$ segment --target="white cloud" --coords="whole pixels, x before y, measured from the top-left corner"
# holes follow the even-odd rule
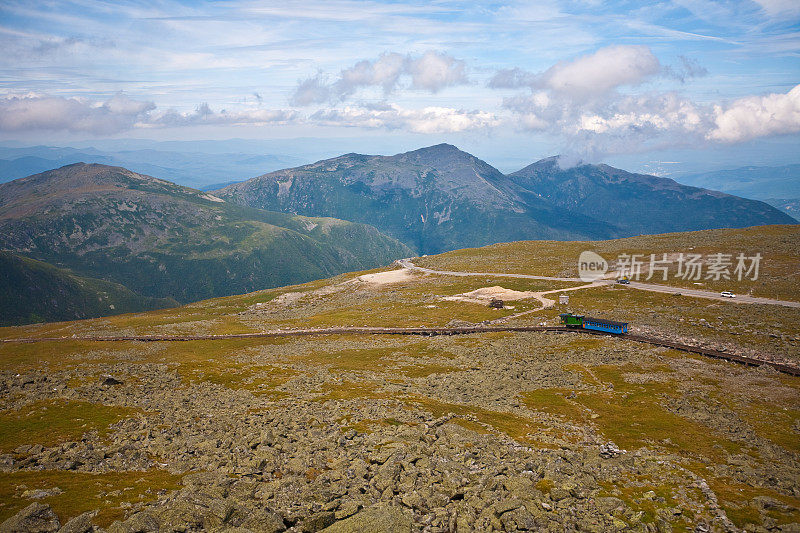
[[[456,59],[447,54],[428,50],[422,57],[415,59],[408,58],[406,68],[412,78],[412,87],[424,89],[435,93],[446,87],[461,84],[467,81],[464,62]]]
[[[599,93],[604,93],[623,85],[638,85],[661,70],[661,65],[647,46],[626,46],[605,47],[592,54],[580,57],[572,61],[560,62],[550,68],[541,75],[538,86],[576,97],[584,97]]]
[[[391,104],[382,106],[364,107],[347,106],[341,109],[321,110],[311,115],[310,119],[316,124],[330,126],[342,126],[372,128],[401,129],[417,133],[451,133],[498,126],[500,122],[496,114],[480,111],[470,111],[441,107],[427,107],[420,109],[407,109]]]
[[[795,0],[753,0],[769,17],[775,17],[796,16],[800,15],[800,3]]]
[[[465,63],[443,52],[429,51],[420,56],[404,55],[396,53],[384,53],[374,60],[362,60],[350,67],[342,70],[336,80],[327,84],[322,73],[299,82],[290,100],[291,105],[304,106],[323,103],[327,101],[343,101],[353,95],[358,89],[368,87],[380,87],[386,95],[400,88],[403,77],[409,78],[411,88],[424,90],[435,93],[446,87],[467,83]]]
[[[498,70],[487,85],[492,88],[515,88],[528,87],[532,90],[545,90],[568,98],[585,100],[601,98],[621,86],[638,85],[661,73],[666,73],[682,79],[705,74],[705,69],[692,60],[683,57],[681,67],[665,69],[647,46],[633,45],[605,46],[593,53],[567,61],[562,61],[539,73],[529,72],[519,68]]]
[[[130,129],[156,107],[150,102],[132,100],[120,92],[104,102],[92,102],[82,99],[43,95],[8,96],[0,99],[0,131],[33,131],[40,130],[82,132],[97,134],[112,134]]]
[[[376,61],[363,60],[358,62],[353,66],[342,71],[335,88],[339,98],[343,98],[351,94],[360,87],[373,86],[381,86],[387,95],[396,88],[400,77],[406,70],[406,64],[407,58],[397,53],[384,53]]]
[[[595,159],[611,153],[632,153],[657,148],[688,146],[697,147],[712,143],[735,143],[748,141],[756,138],[800,132],[800,84],[785,94],[772,94],[742,98],[725,105],[703,105],[675,93],[657,93],[640,96],[631,96],[615,93],[602,100],[583,102],[561,98],[551,92],[537,92],[530,95],[520,95],[504,99],[504,107],[514,113],[520,127],[527,130],[547,132],[565,139],[574,154],[585,160]]]
[[[317,74],[316,76],[299,82],[290,100],[290,104],[296,106],[306,106],[317,103],[323,103],[329,99],[331,91],[324,81],[321,74]]]
[[[297,112],[289,110],[276,110],[257,108],[253,108],[235,111],[222,110],[217,113],[206,104],[201,104],[193,112],[181,113],[171,109],[159,114],[151,116],[148,121],[139,124],[144,127],[178,127],[200,125],[259,125],[291,122],[298,118]]]
[[[564,139],[576,156],[585,159],[599,158],[607,154],[643,151],[655,148],[686,146],[697,147],[717,142],[732,143],[748,141],[754,138],[800,132],[800,85],[785,94],[773,94],[741,98],[729,104],[698,104],[691,99],[673,92],[651,92],[638,95],[624,94],[616,89],[624,85],[635,85],[659,74],[681,80],[705,75],[708,71],[695,61],[679,55],[680,65],[664,68],[648,48],[636,46],[613,46],[568,62],[561,62],[538,74],[515,69],[497,71],[488,86],[498,88],[528,88],[532,92],[504,98],[503,106],[515,116],[519,127],[525,130],[545,132]]]
[[[536,85],[537,81],[537,76],[533,73],[524,70],[517,67],[514,68],[498,70],[488,83],[489,88],[511,88],[532,87]]]
[[[113,134],[137,128],[180,127],[202,124],[225,125],[254,125],[290,122],[298,118],[297,113],[290,110],[275,110],[254,108],[232,111],[221,110],[217,113],[206,104],[199,105],[194,112],[182,113],[173,109],[157,112],[155,104],[151,102],[134,100],[120,92],[103,102],[94,102],[83,99],[44,95],[9,96],[0,99],[0,131],[15,132],[44,130],[78,132],[100,135]]]
[[[678,58],[681,64],[674,66],[664,66],[662,69],[663,74],[676,79],[683,83],[688,79],[702,77],[708,75],[708,70],[700,64],[697,60],[681,55]]]
[[[708,133],[707,137],[712,140],[731,143],[745,141],[759,137],[800,132],[800,84],[785,94],[770,94],[763,96],[752,96],[736,100],[726,108],[719,105],[714,106],[714,116],[715,128]]]

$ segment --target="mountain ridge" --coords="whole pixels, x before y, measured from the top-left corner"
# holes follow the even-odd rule
[[[304,217],[260,210],[231,204],[206,192],[195,190],[119,167],[77,163],[0,185],[0,249],[10,250],[89,277],[105,279],[134,288],[145,297],[170,297],[183,302],[316,279],[337,273],[379,266],[410,253],[408,248],[367,225],[329,218]]]
[[[614,227],[579,214],[571,214],[566,221],[563,212],[507,179],[505,175],[484,161],[449,144],[440,144],[390,156],[348,154],[295,168],[273,172],[215,191],[221,197],[242,205],[305,215],[332,216],[370,223],[422,253],[434,253],[455,248],[534,238],[599,238],[617,235]]]
[[[596,165],[584,164],[562,169],[555,158],[548,158],[535,162],[507,176],[518,185],[541,195],[552,203],[627,229],[628,234],[649,234],[729,227],[744,227],[767,224],[792,224],[795,220],[764,202],[742,198],[718,191],[685,185],[669,178],[630,172],[603,164]]]
[[[0,326],[16,325],[47,321],[75,320],[172,307],[176,307],[178,302],[170,298],[159,299],[140,296],[121,284],[76,275],[70,271],[11,252],[0,251]]]
[[[309,216],[331,216],[367,222],[424,254],[509,241],[537,239],[603,239],[651,233],[796,222],[771,206],[718,192],[685,186],[667,178],[632,173],[606,165],[580,165],[567,170],[560,168],[558,155],[543,159],[507,175],[485,162],[447,142],[390,156],[350,153],[298,167],[272,172],[214,191],[219,196],[242,205]],[[685,203],[685,215],[670,223],[670,212],[681,212],[681,203]]]

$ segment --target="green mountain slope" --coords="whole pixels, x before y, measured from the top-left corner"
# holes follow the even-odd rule
[[[77,276],[69,271],[13,253],[0,251],[0,326],[24,324],[35,322],[72,320],[176,306],[176,300],[143,297],[118,284],[96,279]]]
[[[0,248],[17,252],[87,276],[115,281],[149,297],[170,297],[183,302],[306,281],[349,271],[375,267],[410,254],[409,249],[370,226],[327,218],[308,218],[236,206],[209,194],[116,167],[80,164],[64,167],[0,185]]]
[[[220,190],[214,193],[239,204],[265,209],[314,216],[330,216],[368,223],[414,248],[420,253],[432,253],[464,247],[535,238],[563,239],[578,238],[604,238],[616,236],[618,229],[582,214],[570,213],[543,200],[535,193],[516,185],[494,167],[447,143],[392,156],[374,156],[349,154],[292,169],[277,171]]]
[[[537,193],[556,206],[594,217],[622,228],[626,235],[649,234],[719,228],[738,228],[759,225],[796,223],[794,219],[763,202],[746,199],[715,191],[682,185],[670,179],[631,173],[605,165],[585,165],[564,169],[559,166],[557,156],[536,162],[508,176],[515,184]]]

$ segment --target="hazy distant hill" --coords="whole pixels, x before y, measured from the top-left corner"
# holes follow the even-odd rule
[[[554,205],[591,216],[622,228],[626,235],[647,234],[720,228],[734,228],[770,224],[793,224],[795,220],[764,202],[750,200],[715,191],[682,185],[670,179],[648,175],[631,173],[605,165],[582,165],[562,170],[555,156],[537,162],[509,175],[516,184],[539,194]]]
[[[771,198],[800,198],[800,164],[795,164],[774,167],[752,166],[687,175],[680,178],[681,182],[696,186],[714,189],[744,197],[765,200]]]
[[[789,199],[771,198],[765,198],[763,201],[791,216],[796,220],[800,221],[800,198]]]
[[[0,185],[0,249],[11,250],[87,276],[119,282],[147,297],[170,297],[183,302],[306,281],[348,271],[375,267],[410,254],[409,248],[366,225],[327,218],[309,218],[240,207],[205,193],[114,166],[75,164]]]
[[[205,151],[184,151],[150,148],[100,150],[89,147],[80,149],[68,147],[33,146],[29,147],[0,147],[0,183],[78,162],[97,163],[124,167],[136,172],[159,176],[182,185],[205,189],[209,185],[241,180],[271,170],[298,164],[302,161],[293,157],[259,153],[224,153]],[[184,149],[191,149],[191,144]],[[154,146],[161,147],[157,142]]]
[[[418,253],[433,253],[458,248],[525,239],[607,238],[620,233],[611,225],[580,214],[569,212],[541,199],[536,193],[519,187],[492,166],[447,143],[392,156],[376,156],[349,154],[292,169],[277,171],[221,189],[215,193],[229,200],[252,207],[317,216],[331,216],[369,223],[416,249]]]
[[[140,296],[122,285],[97,279],[78,276],[69,271],[13,253],[0,251],[0,326],[24,324],[36,322],[74,320],[176,306],[178,302],[169,298],[159,299]]]

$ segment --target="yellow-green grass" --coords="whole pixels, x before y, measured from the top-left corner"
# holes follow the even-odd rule
[[[0,412],[0,452],[7,453],[24,444],[39,444],[46,447],[65,442],[80,440],[85,433],[97,431],[101,438],[110,433],[110,426],[132,415],[135,411],[129,408],[116,407],[77,401],[45,400],[28,405],[18,410]]]
[[[288,342],[287,338],[256,338],[180,341],[155,343],[135,341],[110,342],[106,341],[89,341],[69,339],[31,343],[0,343],[0,362],[4,369],[19,371],[46,366],[52,370],[56,370],[73,367],[78,364],[101,361],[128,360],[132,358],[140,362],[177,363],[181,364],[198,363],[211,360],[226,363],[236,364],[235,356],[265,345],[281,344]]]
[[[786,506],[785,509],[772,508],[766,510],[765,514],[779,525],[791,523],[800,523],[800,498],[791,497],[764,487],[753,487],[729,478],[716,476],[710,473],[705,465],[693,465],[695,470],[706,477],[709,487],[713,490],[730,520],[739,527],[743,528],[749,524],[757,526],[762,524],[761,514],[754,504],[754,498],[761,496],[771,498]]]
[[[0,523],[31,503],[31,500],[21,496],[27,490],[45,490],[57,488],[61,490],[61,494],[54,494],[38,500],[51,506],[63,524],[71,518],[88,511],[100,510],[92,522],[101,527],[106,527],[114,521],[125,517],[125,505],[155,500],[159,491],[177,489],[181,476],[159,470],[98,473],[92,473],[48,470],[5,472],[0,478]]]
[[[404,376],[410,378],[424,378],[436,374],[446,374],[462,370],[460,368],[448,365],[432,364],[410,364],[401,366],[397,371]]]
[[[583,381],[594,386],[591,391],[575,390],[575,399],[566,399],[563,389],[548,389],[532,391],[524,394],[522,398],[527,407],[552,414],[561,415],[578,423],[585,423],[589,418],[603,435],[624,449],[636,449],[646,446],[661,448],[673,453],[694,457],[701,456],[721,461],[725,458],[720,453],[719,447],[730,453],[738,452],[741,445],[716,433],[708,427],[670,412],[663,407],[664,397],[677,396],[678,392],[674,377],[668,374],[660,380],[643,383],[628,383],[623,376],[629,372],[641,372],[641,368],[632,366],[620,367],[609,365],[601,365],[590,368],[575,366],[568,369],[582,373]]]
[[[554,388],[550,389],[540,389],[526,392],[521,395],[524,404],[531,409],[563,417],[573,421],[579,421],[583,419],[588,419],[590,414],[580,403],[568,397],[575,391],[564,388]]]
[[[183,363],[178,367],[178,371],[184,381],[188,383],[208,382],[235,390],[247,390],[254,394],[275,397],[281,397],[285,394],[275,388],[284,384],[297,374],[295,370],[267,365],[233,365],[229,363],[205,362]]]
[[[741,411],[742,416],[754,429],[758,434],[780,446],[795,453],[800,453],[800,431],[796,428],[800,427],[800,409],[783,407],[771,403],[760,401],[753,401],[750,405]]]
[[[332,278],[312,281],[302,284],[270,289],[239,295],[209,299],[174,308],[118,315],[94,319],[0,328],[0,338],[35,337],[69,337],[73,335],[116,335],[122,333],[133,335],[162,334],[165,326],[172,326],[172,334],[219,334],[252,332],[253,328],[237,319],[236,314],[258,303],[265,303],[286,292],[302,292],[314,290],[330,284],[337,283],[362,274],[379,272],[386,269],[374,269],[368,271],[343,274]]]
[[[115,343],[66,339],[61,341],[50,341],[31,343],[0,343],[0,363],[5,370],[11,370],[19,372],[46,367],[53,369],[72,367],[78,364],[103,360],[114,359],[114,354],[123,354],[141,348],[142,344],[133,342],[115,342]]]
[[[462,249],[438,255],[415,259],[415,264],[437,270],[517,273],[576,278],[578,257],[583,250],[593,250],[613,263],[621,253],[642,255],[645,261],[649,262],[650,254],[656,254],[656,259],[660,259],[664,253],[670,254],[689,253],[705,255],[719,253],[750,256],[760,253],[762,257],[758,280],[699,280],[703,288],[714,291],[729,290],[761,296],[799,301],[800,294],[800,225],[776,225],[736,229],[725,229],[643,236],[607,241],[527,241],[497,244],[481,248]],[[674,276],[678,264],[674,264],[666,282],[658,281],[665,284],[684,287],[696,287],[693,280],[683,281]]]

